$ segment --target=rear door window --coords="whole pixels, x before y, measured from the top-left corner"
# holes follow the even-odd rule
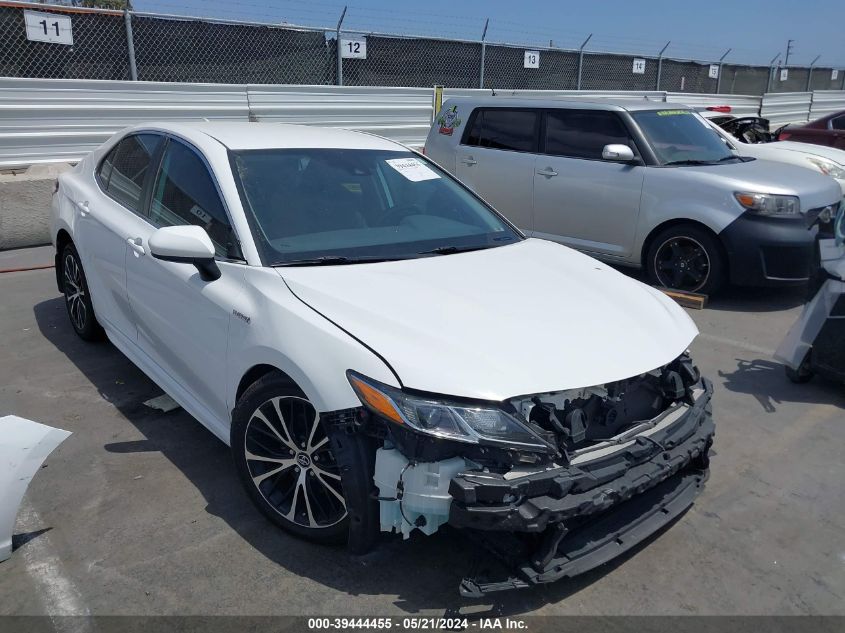
[[[100,165],[98,176],[101,186],[109,195],[126,208],[140,215],[143,214],[142,193],[145,180],[150,170],[152,160],[161,145],[163,138],[156,134],[134,134],[123,139],[107,156]]]
[[[512,151],[531,152],[537,152],[539,112],[535,110],[500,108],[494,109],[479,109],[475,112],[472,123],[469,127],[464,140],[465,145]]]
[[[831,128],[835,130],[845,130],[845,116],[841,116],[831,120]]]
[[[614,112],[573,109],[569,110],[561,110],[547,111],[545,122],[544,146],[543,153],[550,155],[600,160],[604,146],[611,144],[620,144],[628,146],[636,153],[635,145],[625,126]]]

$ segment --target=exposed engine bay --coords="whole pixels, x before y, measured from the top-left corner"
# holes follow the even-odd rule
[[[701,377],[689,357],[685,357],[672,364],[636,377],[600,386],[514,399],[510,401],[523,417],[555,435],[558,447],[564,452],[577,450],[596,442],[609,440],[623,431],[652,419],[673,403],[684,399],[688,385],[697,383]]]
[[[710,412],[711,385],[700,374],[687,353],[667,365],[632,378],[598,386],[511,398],[500,406],[544,444],[527,448],[490,441],[467,443],[417,433],[404,424],[393,424],[365,410],[357,415],[356,429],[377,438],[373,478],[381,531],[400,533],[406,539],[415,529],[429,536],[446,524],[466,530],[511,571],[504,580],[466,578],[460,591],[467,596],[554,580],[589,570],[637,543],[689,507],[706,479],[714,428]]]

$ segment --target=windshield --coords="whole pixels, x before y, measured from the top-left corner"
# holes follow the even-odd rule
[[[244,206],[264,261],[268,265],[288,265],[298,263],[338,263],[406,258],[499,246],[521,240],[520,234],[433,163],[406,151],[338,149],[270,149],[231,152],[232,165]]]
[[[736,161],[741,160],[732,153],[725,143],[703,118],[689,110],[662,110],[658,111],[644,111],[631,113],[633,117],[640,127],[659,161],[663,165],[692,165]]]

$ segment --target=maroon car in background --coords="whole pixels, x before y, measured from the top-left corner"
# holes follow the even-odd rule
[[[779,131],[778,140],[788,140],[815,144],[845,149],[845,110],[818,119],[801,126],[788,126]]]

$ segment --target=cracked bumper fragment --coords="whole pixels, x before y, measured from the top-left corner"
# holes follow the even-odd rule
[[[710,449],[715,431],[710,404],[712,385],[705,381],[703,390],[694,403],[669,410],[649,435],[641,434],[608,447],[600,447],[570,458],[569,464],[519,476],[466,472],[452,479],[449,490],[452,500],[448,522],[455,527],[471,528],[477,539],[514,572],[510,578],[494,582],[477,578],[466,578],[460,588],[465,596],[553,581],[590,570],[621,554],[669,523],[687,509],[702,490],[708,475]]]

